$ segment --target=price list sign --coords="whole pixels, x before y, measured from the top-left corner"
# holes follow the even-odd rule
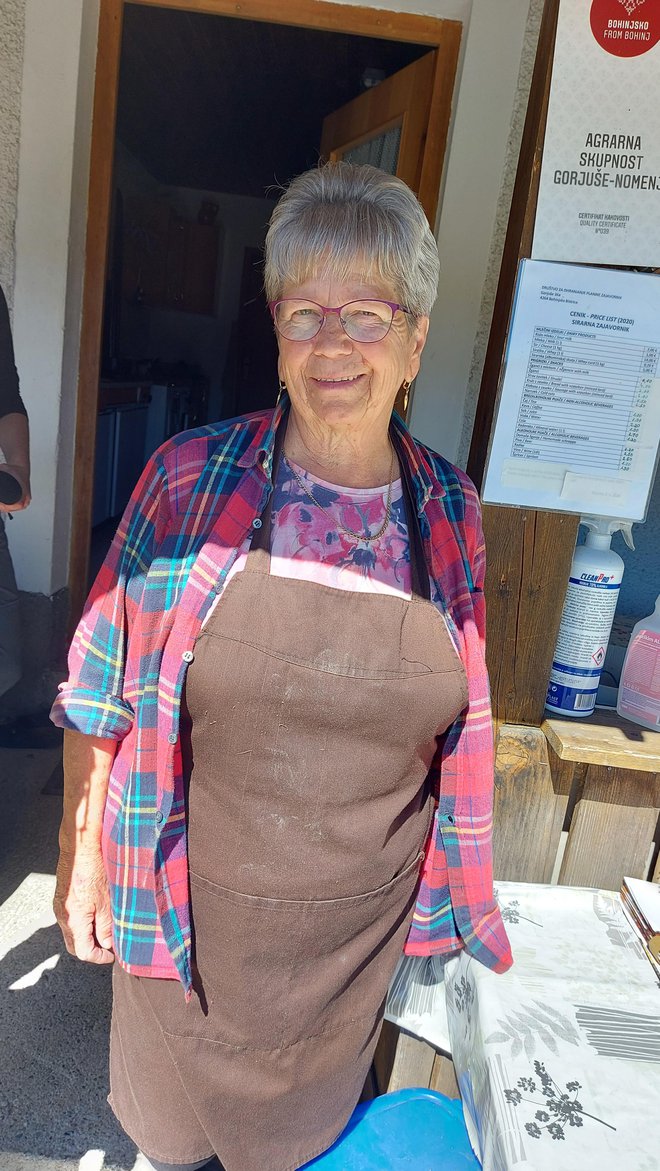
[[[660,431],[660,279],[654,276],[524,260],[521,264],[502,388],[483,495],[490,503],[515,504],[631,520],[643,520],[656,466]]]

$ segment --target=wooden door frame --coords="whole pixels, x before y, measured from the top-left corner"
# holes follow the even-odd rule
[[[87,215],[87,228],[82,307],[73,486],[73,508],[69,570],[70,615],[73,625],[77,622],[86,597],[93,490],[95,443],[103,311],[111,201],[111,194],[123,13],[126,0],[100,0],[100,7],[92,123]],[[428,45],[438,53],[429,123],[426,156],[445,157],[463,24],[457,21],[316,0],[280,0],[274,22],[272,0],[179,0],[129,0],[145,7],[155,6],[200,13]],[[435,221],[439,196],[436,181],[423,169],[419,197],[432,225]]]

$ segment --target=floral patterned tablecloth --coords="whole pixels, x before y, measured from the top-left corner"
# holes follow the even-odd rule
[[[513,948],[514,966],[504,975],[495,975],[463,952],[445,967],[446,1006],[451,1049],[472,1144],[487,1171],[660,1171],[660,984],[625,918],[617,894],[595,890],[513,883],[498,883],[497,895]]]

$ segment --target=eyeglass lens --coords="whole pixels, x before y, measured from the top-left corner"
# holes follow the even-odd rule
[[[393,309],[388,303],[377,300],[362,300],[352,302],[340,307],[338,313],[339,319],[345,332],[352,340],[368,342],[382,340],[390,329],[393,318]],[[295,299],[286,299],[278,303],[275,308],[275,324],[278,331],[289,340],[309,340],[318,334],[322,327],[325,315],[323,308],[313,302]]]

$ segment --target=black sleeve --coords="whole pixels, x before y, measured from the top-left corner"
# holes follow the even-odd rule
[[[14,356],[8,309],[4,294],[0,286],[0,418],[12,413],[27,414],[19,392],[19,382],[14,360]]]

